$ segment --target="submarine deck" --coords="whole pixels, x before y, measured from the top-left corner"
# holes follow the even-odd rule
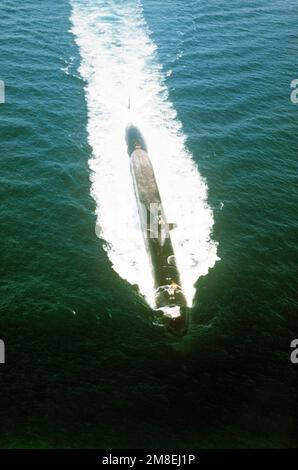
[[[138,191],[138,196],[141,203],[145,205],[149,210],[150,204],[155,203],[161,204],[161,200],[152,164],[148,155],[144,150],[140,149],[136,149],[131,155],[131,165],[133,169],[135,181]]]

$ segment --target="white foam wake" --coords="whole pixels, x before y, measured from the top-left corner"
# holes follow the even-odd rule
[[[207,203],[207,187],[186,149],[180,123],[169,100],[161,68],[157,61],[155,51],[156,47],[152,41],[143,14],[141,4],[138,0],[115,1],[95,0],[72,0],[72,31],[80,50],[82,60],[79,72],[86,82],[85,90],[88,108],[88,135],[93,154],[89,162],[91,171],[92,193],[97,205],[97,233],[106,243],[106,250],[115,270],[121,277],[138,286],[151,305],[153,301],[153,281],[140,227],[125,141],[125,128],[128,122],[134,122],[141,130],[146,140],[168,221],[177,223],[178,227],[171,232],[172,240],[184,290],[190,306],[194,293],[194,283],[200,276],[205,275],[217,260],[216,244],[210,237],[213,224],[213,215]],[[132,110],[128,110],[129,96]]]

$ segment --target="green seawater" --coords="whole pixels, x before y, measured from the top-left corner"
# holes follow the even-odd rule
[[[208,186],[208,202],[215,216],[211,239],[216,240],[219,259],[206,275],[198,279],[188,335],[179,341],[154,324],[152,312],[134,286],[119,276],[106,253],[105,241],[95,234],[97,206],[91,193],[89,160],[93,151],[87,131],[89,113],[85,82],[78,70],[83,59],[71,28],[71,4],[66,0],[2,0],[0,18],[0,80],[5,81],[6,102],[0,105],[1,217],[0,338],[5,341],[6,363],[0,366],[0,448],[152,447],[195,448],[236,447],[293,447],[297,442],[297,367],[290,362],[290,342],[298,336],[297,261],[297,106],[290,101],[291,81],[298,78],[297,7],[295,0],[248,1],[142,0],[143,11],[170,97],[186,137],[186,146]],[[120,1],[72,0],[95,9],[95,21],[99,21],[102,2],[112,18]],[[128,7],[138,1],[127,0]]]

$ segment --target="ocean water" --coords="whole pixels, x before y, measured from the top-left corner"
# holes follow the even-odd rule
[[[0,105],[1,221],[0,337],[6,344],[6,365],[0,365],[0,447],[285,447],[296,445],[296,422],[297,368],[289,360],[291,340],[298,336],[296,267],[297,251],[297,106],[290,101],[291,82],[298,77],[297,10],[295,1],[234,1],[73,0],[32,1],[2,0],[0,23],[0,80],[5,81],[6,103]],[[179,224],[172,236],[182,280],[192,312],[189,334],[181,340],[174,339],[155,323],[152,311],[152,280],[140,234],[124,139],[124,126],[131,120],[138,124],[145,135],[169,220]]]
[[[92,191],[97,207],[97,234],[107,242],[107,252],[115,270],[132,284],[136,284],[150,305],[154,306],[154,287],[149,262],[138,220],[138,214],[124,135],[126,125],[131,122],[139,126],[145,137],[150,152],[167,217],[177,223],[177,229],[171,233],[181,277],[181,282],[191,307],[194,294],[194,284],[199,277],[207,273],[217,260],[216,243],[210,239],[213,222],[213,214],[207,203],[207,188],[184,144],[185,138],[175,111],[169,98],[165,80],[170,71],[164,73],[158,60],[155,43],[151,40],[140,2],[91,3],[73,1],[72,6],[72,29],[82,57],[82,63],[79,71],[87,83],[85,88],[89,113],[88,126],[89,141],[93,151],[90,161]]]

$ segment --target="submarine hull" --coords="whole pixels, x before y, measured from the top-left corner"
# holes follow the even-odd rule
[[[163,312],[168,318],[168,327],[176,333],[183,334],[186,330],[186,299],[180,284],[180,277],[176,262],[170,234],[173,224],[168,224],[162,203],[152,164],[147,151],[147,147],[144,138],[136,126],[129,126],[126,131],[126,138],[130,160],[130,166],[142,229],[147,250],[151,265],[154,280],[155,294],[155,307]]]

